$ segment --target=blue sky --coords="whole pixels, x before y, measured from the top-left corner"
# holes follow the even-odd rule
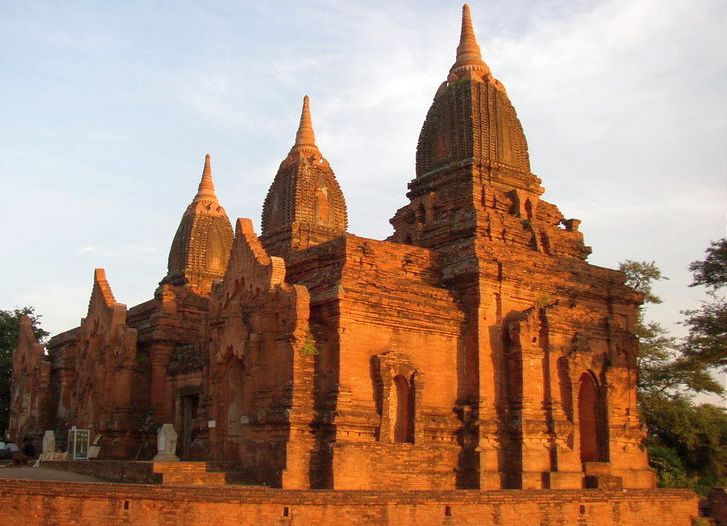
[[[293,140],[303,95],[310,95],[318,145],[333,167],[348,201],[350,232],[380,240],[390,234],[389,218],[405,201],[406,184],[413,176],[417,136],[432,97],[453,62],[459,31],[460,3],[447,1],[181,2],[5,2],[0,3],[0,169],[0,218],[4,227],[0,309],[34,304],[53,334],[76,325],[85,316],[94,267],[104,267],[117,300],[131,306],[149,298],[165,273],[167,252],[183,210],[194,195],[206,152],[211,153],[217,193],[230,218],[249,217],[258,225],[264,195]],[[496,1],[471,3],[475,27],[485,60],[507,88],[529,140],[532,168],[546,187],[545,199],[558,205],[566,217],[580,217],[587,244],[593,247],[592,263],[612,267],[624,259],[656,260],[670,280],[657,286],[665,304],[649,309],[650,316],[679,333],[679,311],[697,305],[704,291],[689,288],[688,262],[701,258],[709,241],[725,235],[727,192],[727,58],[727,3],[716,0]]]

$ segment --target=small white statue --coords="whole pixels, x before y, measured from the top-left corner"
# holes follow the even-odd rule
[[[54,431],[52,430],[45,430],[42,441],[42,453],[44,454],[51,453],[55,453],[56,447]]]
[[[153,461],[158,462],[175,462],[181,460],[175,455],[178,436],[172,423],[164,423],[158,431],[157,441],[158,449],[158,454],[154,457]]]

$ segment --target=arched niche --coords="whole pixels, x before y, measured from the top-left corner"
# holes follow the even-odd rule
[[[579,379],[578,404],[579,427],[580,441],[580,457],[582,463],[604,461],[604,431],[600,396],[596,380],[592,373],[584,372]]]
[[[230,248],[225,246],[224,234],[220,227],[213,226],[209,232],[205,254],[205,271],[218,274],[224,274],[227,266],[227,261]]]
[[[322,225],[329,225],[331,220],[330,215],[330,206],[327,188],[322,185],[317,187],[315,191],[314,210],[315,223]]]
[[[414,367],[408,356],[391,351],[372,357],[372,379],[374,383],[374,401],[376,405],[376,411],[380,417],[380,423],[375,433],[377,440],[386,443],[417,443],[422,439],[420,418],[422,411],[421,407],[422,393],[425,388],[423,374]]]

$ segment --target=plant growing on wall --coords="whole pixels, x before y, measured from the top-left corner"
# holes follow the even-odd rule
[[[302,355],[307,356],[314,356],[320,354],[320,351],[317,344],[317,340],[315,336],[311,331],[312,330],[307,330],[304,338],[303,343],[299,351]]]

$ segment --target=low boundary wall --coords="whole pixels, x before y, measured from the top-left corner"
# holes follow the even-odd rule
[[[481,491],[471,490],[433,491],[369,491],[281,490],[239,486],[195,487],[175,487],[139,484],[75,483],[0,479],[0,518],[4,524],[20,524],[24,526],[64,524],[155,525],[213,524],[218,525],[381,525],[412,526],[451,525],[506,526],[510,525],[573,526],[690,526],[698,513],[698,496],[689,490],[526,490]]]

